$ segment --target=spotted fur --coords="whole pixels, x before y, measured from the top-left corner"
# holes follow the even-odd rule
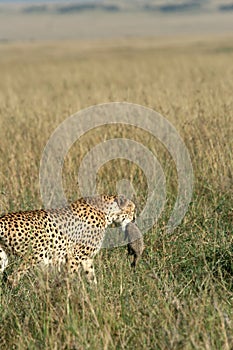
[[[90,197],[82,198],[68,206],[60,209],[26,211],[28,212],[9,213],[0,218],[0,271],[3,272],[8,263],[7,254],[19,256],[22,260],[16,272],[11,275],[8,279],[13,285],[17,284],[21,276],[25,274],[32,266],[39,265],[45,265],[60,266],[64,263],[71,274],[77,272],[81,264],[86,273],[88,280],[96,283],[96,279],[92,260],[94,256],[99,250],[101,246],[107,226],[113,222],[117,222],[124,225],[133,220],[135,207],[134,203],[122,196],[109,196],[103,195],[94,198]]]

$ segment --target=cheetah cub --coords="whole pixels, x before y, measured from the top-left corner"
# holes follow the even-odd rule
[[[141,256],[145,248],[142,234],[137,226],[133,222],[129,222],[125,227],[124,231],[125,233],[125,237],[128,241],[128,246],[127,244],[128,249],[128,253],[129,255],[133,255],[133,262],[131,263],[131,267],[136,268],[137,263]]]

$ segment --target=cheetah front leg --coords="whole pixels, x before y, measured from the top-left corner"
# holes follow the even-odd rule
[[[93,262],[93,259],[88,257],[84,257],[76,256],[77,257],[70,258],[67,263],[68,263],[68,270],[72,276],[73,275],[79,273],[80,269],[81,266],[83,270],[89,283],[97,284]]]
[[[87,277],[88,282],[91,283],[97,284],[97,280],[95,274],[94,266],[93,263],[93,259],[89,258],[88,259],[82,260],[82,267]]]

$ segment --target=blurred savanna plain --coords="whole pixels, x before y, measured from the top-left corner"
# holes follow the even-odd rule
[[[90,287],[84,279],[71,280],[63,274],[34,272],[22,279],[18,287],[12,290],[3,282],[1,286],[0,317],[0,349],[197,349],[233,349],[233,324],[232,309],[233,297],[232,188],[233,182],[233,38],[211,40],[202,38],[189,41],[180,39],[170,43],[161,39],[139,39],[97,42],[1,43],[0,49],[0,206],[2,214],[9,211],[27,210],[42,207],[39,188],[39,166],[43,150],[51,134],[64,119],[82,109],[102,102],[126,101],[150,107],[160,113],[176,127],[190,153],[195,179],[192,202],[184,219],[171,235],[166,234],[165,226],[173,208],[177,192],[177,176],[174,162],[165,148],[155,139],[141,130],[127,127],[115,126],[98,128],[87,133],[72,147],[65,160],[63,175],[65,192],[69,200],[75,200],[80,195],[77,183],[78,171],[81,160],[93,146],[110,138],[127,137],[140,142],[154,153],[159,161],[166,176],[167,190],[167,200],[163,213],[154,227],[144,235],[146,249],[135,273],[131,270],[125,247],[101,250],[95,260],[98,288]],[[138,211],[142,210],[147,197],[147,185],[145,176],[137,166],[126,160],[119,159],[107,163],[99,171],[97,180],[99,192],[116,192],[116,182],[128,178],[134,188]]]

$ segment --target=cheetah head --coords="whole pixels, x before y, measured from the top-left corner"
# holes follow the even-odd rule
[[[101,195],[101,196],[85,198],[88,203],[102,211],[106,214],[107,224],[111,224],[113,222],[121,224],[122,228],[135,219],[135,205],[132,201],[128,199],[123,195],[115,195],[109,196],[105,195]]]
[[[132,201],[128,199],[124,196],[122,195],[118,195],[120,196],[115,196],[115,201],[117,205],[116,210],[114,207],[112,214],[112,218],[114,222],[119,223],[123,225],[127,225],[130,222],[134,221],[135,217],[135,205]]]

